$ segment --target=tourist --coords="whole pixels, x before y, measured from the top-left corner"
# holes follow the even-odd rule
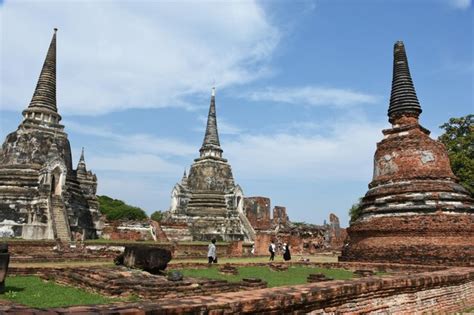
[[[217,263],[216,249],[215,242],[216,244],[216,239],[212,239],[210,244],[208,246],[208,264]]]
[[[289,244],[288,246],[286,243],[284,243],[283,248],[283,257],[285,261],[287,261],[291,260],[291,256],[289,248]]]
[[[276,247],[273,240],[272,239],[270,246],[269,244],[270,259],[268,260],[273,261],[274,261],[275,254],[276,248]]]
[[[255,253],[255,246],[253,243],[251,250],[251,254],[254,255]]]

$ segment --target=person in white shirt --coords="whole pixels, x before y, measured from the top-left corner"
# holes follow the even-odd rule
[[[217,263],[216,249],[215,242],[216,244],[216,239],[212,239],[210,244],[208,246],[208,262],[209,264],[213,263]]]
[[[274,261],[275,254],[276,250],[276,244],[275,246],[273,239],[269,247],[270,257],[269,261]]]

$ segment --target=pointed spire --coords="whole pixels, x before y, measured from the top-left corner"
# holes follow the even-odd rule
[[[394,46],[394,54],[393,71],[392,86],[390,104],[388,111],[389,120],[392,124],[396,118],[404,114],[408,114],[417,118],[422,111],[415,90],[410,73],[405,48],[402,41],[397,41]]]
[[[87,170],[84,155],[84,147],[82,147],[81,155],[76,169],[79,172],[87,172]]]
[[[83,161],[84,162],[85,161],[84,156],[84,147],[82,147],[81,154],[79,161]]]
[[[212,88],[210,106],[208,115],[207,124],[204,140],[201,149],[200,148],[201,157],[204,156],[211,155],[221,157],[222,153],[222,149],[220,148],[219,135],[218,137],[217,123],[215,103],[215,87]],[[211,153],[214,152],[214,154]]]
[[[183,186],[187,186],[187,181],[188,177],[187,179],[186,169],[185,168],[182,179],[181,180],[181,185]]]
[[[53,111],[57,113],[56,98],[56,36],[57,28],[55,28],[54,33],[39,77],[31,102],[27,109],[36,108],[40,108],[47,109]]]

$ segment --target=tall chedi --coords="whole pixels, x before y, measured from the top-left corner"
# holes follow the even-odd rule
[[[82,157],[77,171],[73,169],[70,144],[67,135],[64,131],[64,126],[60,124],[61,117],[57,110],[56,93],[56,29],[55,29],[30,105],[23,112],[23,120],[15,131],[8,134],[0,152],[0,234],[28,239],[59,239],[65,242],[75,238],[94,238],[100,223],[96,194],[97,180],[94,174],[86,170],[85,161]]]
[[[409,69],[404,44],[400,41],[395,43],[392,88],[388,115],[392,128],[383,131],[384,139],[378,143],[374,159],[374,168],[373,179],[366,194],[361,203],[361,216],[348,228],[349,242],[344,248],[340,260],[447,264],[469,265],[473,263],[474,253],[474,202],[468,191],[461,186],[452,171],[446,149],[443,144],[430,138],[430,132],[419,124],[418,118],[422,111],[414,88]]]
[[[223,151],[220,144],[217,126],[215,95],[215,89],[212,89],[211,98],[204,140],[200,149],[200,157],[194,160],[188,175],[184,174],[181,183],[176,184],[173,189],[170,209],[162,221],[162,229],[170,240],[209,240],[213,238],[226,241],[237,240],[252,240],[254,232],[243,211],[243,193],[239,185],[235,184],[231,168],[226,159],[222,157]]]

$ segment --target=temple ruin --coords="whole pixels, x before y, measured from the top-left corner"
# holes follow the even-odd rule
[[[345,229],[340,227],[339,220],[335,214],[331,213],[329,218],[330,222],[320,225],[297,222],[291,222],[287,214],[286,207],[280,206],[274,206],[271,212],[271,198],[258,196],[244,198],[244,212],[255,231],[255,237],[254,241],[255,251],[256,255],[266,255],[268,252],[268,246],[273,240],[279,248],[285,243],[289,244],[291,249],[294,254],[302,254],[306,255],[329,250],[340,250],[346,237],[346,233]]]
[[[161,227],[170,240],[189,241],[202,241],[214,238],[225,241],[242,240],[252,240],[254,233],[253,229],[243,212],[243,191],[234,181],[230,164],[222,155],[223,151],[220,145],[217,126],[215,95],[215,88],[212,92],[206,130],[203,143],[200,149],[200,157],[195,159],[189,171],[189,176],[185,173],[180,183],[176,184],[172,191],[171,205],[169,210],[165,215],[161,223]]]
[[[378,143],[374,159],[374,168],[373,179],[366,194],[361,203],[362,214],[348,229],[349,243],[344,247],[341,260],[366,261],[470,265],[474,256],[474,202],[468,191],[459,184],[451,169],[446,149],[443,144],[430,138],[430,132],[419,124],[418,118],[422,110],[417,97],[411,77],[404,45],[401,41],[395,43],[392,88],[388,115],[392,128],[383,130],[384,139]]]
[[[0,234],[4,237],[20,237],[26,239],[58,239],[66,242],[80,238],[95,238],[100,225],[100,217],[96,195],[97,181],[95,174],[87,170],[83,150],[76,170],[72,166],[72,157],[70,144],[67,135],[64,131],[64,126],[60,124],[61,117],[57,110],[56,97],[56,29],[55,29],[30,105],[23,112],[23,119],[17,130],[8,135],[0,151]]]

